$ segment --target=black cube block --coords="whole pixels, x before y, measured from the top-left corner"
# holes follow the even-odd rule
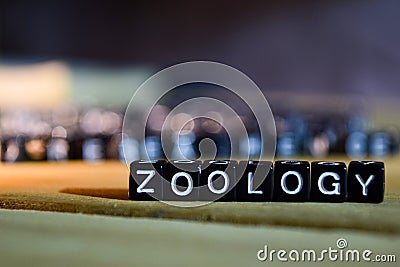
[[[1,153],[0,157],[1,161],[13,163],[14,162],[28,161],[28,156],[25,149],[26,141],[26,137],[24,136],[16,136],[18,137],[2,140],[0,147],[1,151]]]
[[[272,201],[273,187],[273,173],[272,162],[268,161],[241,161],[238,165],[237,169],[236,174],[237,179],[239,179],[236,185],[236,201],[243,202],[263,202]]]
[[[276,161],[274,167],[274,187],[273,200],[283,202],[304,202],[309,200],[310,188],[310,166],[309,162],[305,161],[296,161],[288,160],[286,161]]]
[[[311,162],[311,185],[310,200],[317,202],[344,202],[346,199],[346,189],[347,183],[346,178],[347,170],[345,162]]]
[[[130,167],[129,188],[129,198],[132,200],[148,201],[149,200],[161,200],[163,196],[162,179],[163,171],[166,161],[162,160],[153,160],[149,161],[143,160],[139,160],[131,163]]]
[[[349,163],[348,171],[347,186],[347,190],[348,196],[347,201],[352,202],[378,203],[382,202],[384,198],[385,178],[385,170],[383,162],[369,161],[353,161]]]
[[[163,200],[172,201],[193,201],[198,200],[199,196],[199,188],[198,188],[200,176],[201,166],[201,161],[181,160],[175,160],[177,161],[168,162],[165,166],[163,174],[164,178],[163,183]]]
[[[221,160],[208,160],[203,162],[200,180],[199,196],[199,200],[204,201],[235,201],[236,197],[235,190],[237,161]]]

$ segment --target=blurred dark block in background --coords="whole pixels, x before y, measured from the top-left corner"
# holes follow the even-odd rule
[[[245,158],[256,159],[260,157],[262,142],[259,130],[249,116],[240,116],[246,125],[247,135],[241,136],[236,144],[232,142],[224,127],[209,118],[193,118],[188,113],[178,113],[171,118],[172,124],[162,126],[175,131],[167,145],[161,143],[161,126],[165,117],[170,111],[169,107],[157,104],[145,126],[135,122],[138,126],[128,133],[121,132],[124,111],[99,108],[76,108],[72,106],[59,106],[51,111],[23,110],[2,110],[0,117],[0,160],[9,163],[27,161],[51,161],[84,160],[88,162],[96,162],[109,159],[131,162],[140,159],[162,159],[169,155],[174,159],[197,159],[204,156],[200,151],[200,143],[206,139],[212,140],[215,145],[215,158],[222,159],[234,158],[241,159]],[[345,154],[352,159],[363,159],[367,158],[382,159],[398,154],[400,138],[399,129],[393,126],[378,130],[371,129],[369,120],[356,114],[348,113],[314,114],[290,112],[288,113],[275,113],[275,122],[277,130],[276,156],[280,158],[293,158],[307,156],[323,159],[330,155]],[[173,128],[179,125],[190,120],[182,130]],[[146,129],[145,139],[133,131],[139,132]],[[220,114],[229,122],[232,118],[227,118]],[[144,115],[138,112],[139,117]]]

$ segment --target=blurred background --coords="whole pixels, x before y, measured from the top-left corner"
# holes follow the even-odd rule
[[[400,60],[399,1],[229,1],[225,0],[215,1],[32,1],[16,0],[12,1],[0,1],[0,119],[1,161],[5,162],[83,159],[90,162],[108,159],[124,159],[121,144],[121,128],[124,112],[135,89],[150,76],[163,68],[186,61],[197,60],[216,61],[233,66],[248,75],[263,91],[274,113],[277,133],[277,156],[284,158],[306,155],[321,159],[333,154],[343,154],[353,159],[389,157],[398,153],[399,141]],[[137,124],[137,131],[146,127],[148,135],[144,141],[134,137],[129,139],[129,160],[143,158],[143,147],[147,146],[150,158],[160,158],[164,156],[160,146],[160,124],[171,109],[185,99],[198,95],[219,96],[222,88],[201,84],[179,88],[156,105],[148,125]],[[217,146],[217,158],[229,157],[229,141],[222,126],[214,121],[199,119],[188,125],[175,145],[180,147],[185,157],[194,158],[199,156],[198,143],[205,137],[213,139]],[[232,104],[250,132],[249,142],[233,144],[239,152],[256,156],[260,146],[259,134],[250,113],[239,104]],[[174,121],[185,121],[191,114],[178,114]],[[232,103],[237,101],[227,94],[223,100]],[[138,119],[143,115],[137,106]]]

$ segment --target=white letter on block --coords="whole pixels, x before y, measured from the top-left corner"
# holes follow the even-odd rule
[[[368,188],[367,188],[374,178],[374,175],[370,175],[368,179],[364,184],[364,182],[362,178],[359,174],[357,174],[355,175],[357,179],[361,185],[363,190],[363,195],[366,196],[367,196],[368,192]]]
[[[303,180],[301,174],[295,171],[287,171],[282,177],[281,182],[281,186],[285,193],[286,192],[288,194],[296,194],[300,192],[302,188],[303,184]],[[298,187],[294,190],[292,191],[287,188],[286,183],[286,178],[291,175],[293,175],[297,177],[298,181]]]
[[[337,173],[331,172],[326,172],[322,174],[321,175],[318,180],[318,187],[321,193],[325,194],[326,195],[340,195],[340,183],[332,183],[335,189],[332,191],[327,191],[323,184],[325,178],[329,176],[331,176],[335,179],[333,180],[339,181],[340,179],[339,175]]]
[[[137,170],[136,174],[137,173],[139,175],[148,175],[144,181],[139,186],[137,189],[137,193],[154,193],[154,188],[144,188],[150,181],[155,175],[155,171],[153,170]]]
[[[211,192],[215,193],[216,194],[222,194],[226,192],[229,186],[229,177],[225,172],[218,170],[217,171],[213,171],[208,177],[208,186]],[[224,187],[218,190],[217,188],[216,190],[212,184],[212,178],[216,175],[221,175],[224,179]]]
[[[263,194],[263,191],[261,190],[254,190],[253,187],[253,174],[254,173],[250,172],[248,174],[248,194]]]
[[[193,189],[193,181],[191,175],[185,172],[178,172],[172,177],[171,184],[171,188],[174,193],[179,196],[186,196],[191,193],[191,192]],[[180,191],[178,190],[176,182],[179,177],[184,177],[187,179],[188,183],[188,187],[184,191]]]

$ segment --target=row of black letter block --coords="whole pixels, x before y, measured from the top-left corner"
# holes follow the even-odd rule
[[[355,202],[378,203],[382,202],[384,197],[385,177],[384,163],[373,161],[351,161],[347,169],[345,162],[314,162],[310,163],[306,161],[278,161],[274,163],[267,161],[228,161],[223,160],[203,161],[169,161],[158,160],[156,161],[133,161],[130,166],[129,191],[130,199],[135,200],[193,201],[214,201],[263,202],[275,201],[284,202],[304,202],[308,201],[317,202]]]

